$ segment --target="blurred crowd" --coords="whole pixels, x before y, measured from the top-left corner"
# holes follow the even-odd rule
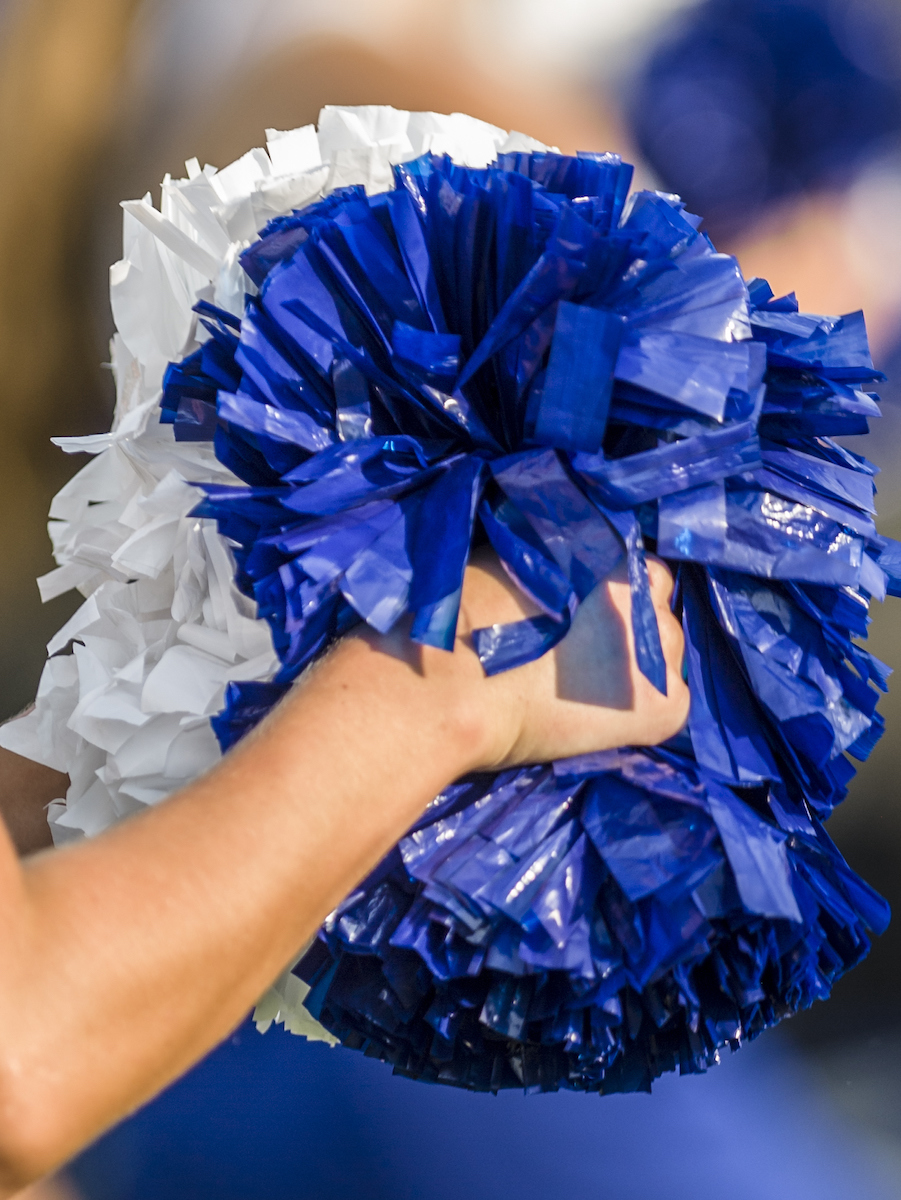
[[[45,525],[49,497],[78,466],[50,445],[49,436],[105,429],[111,412],[112,384],[102,367],[111,330],[105,270],[119,255],[120,199],[151,192],[192,155],[221,167],[261,141],[265,126],[287,129],[313,121],[323,103],[372,104],[469,113],[569,150],[614,149],[636,164],[638,184],[681,194],[722,250],[738,255],[746,276],[767,277],[777,295],[794,289],[804,310],[837,314],[864,308],[876,364],[886,372],[881,426],[859,448],[880,466],[881,530],[901,538],[901,7],[894,0],[471,0],[0,0],[0,259],[4,286],[0,291],[0,555],[0,716],[12,715],[33,697],[47,640],[76,603],[64,596],[41,609],[33,578],[52,567]],[[893,928],[829,1001],[704,1081],[666,1082],[652,1098],[497,1100],[440,1094],[394,1079],[380,1064],[246,1029],[164,1097],[88,1152],[59,1186],[90,1200],[272,1196],[359,1197],[561,1196],[639,1200],[713,1197],[901,1197],[901,933]],[[829,828],[853,866],[901,908],[901,805],[896,798],[894,751],[901,733],[901,688],[882,704],[889,730]],[[874,612],[870,648],[901,668],[901,605]],[[660,1151],[655,1163],[643,1151],[651,1138]]]

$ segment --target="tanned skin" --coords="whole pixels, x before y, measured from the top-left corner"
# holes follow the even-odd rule
[[[487,679],[471,646],[470,630],[535,614],[493,557],[481,554],[468,568],[454,653],[413,645],[402,628],[383,638],[367,630],[347,637],[299,681],[279,706],[208,774],[159,805],[91,840],[48,852],[43,806],[63,793],[64,778],[7,753],[0,761],[0,803],[11,833],[0,834],[0,1199],[44,1175],[191,1066],[231,1031],[327,915],[391,847],[443,787],[466,772],[558,758],[620,745],[656,743],[674,734],[686,720],[689,699],[681,677],[682,633],[668,606],[673,583],[663,563],[648,564],[669,679],[665,698],[637,670],[631,631],[629,586],[623,572],[616,572],[583,603],[565,640],[536,663]]]

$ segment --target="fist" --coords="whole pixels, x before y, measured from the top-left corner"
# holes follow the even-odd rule
[[[678,733],[688,717],[689,695],[681,674],[684,643],[681,627],[669,608],[674,582],[665,564],[649,555],[648,566],[651,589],[667,671],[667,696],[662,695],[641,673],[636,660],[631,618],[631,593],[624,562],[581,603],[567,636],[550,652],[534,662],[489,678],[469,667],[472,711],[488,734],[479,767],[486,769],[557,759],[625,745],[653,745]],[[516,621],[539,613],[513,583],[491,551],[475,552],[465,576],[455,655],[475,657],[471,635],[473,629]]]

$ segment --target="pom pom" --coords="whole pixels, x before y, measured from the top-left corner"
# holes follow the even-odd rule
[[[91,831],[177,785],[212,754],[168,743],[214,732],[225,749],[252,727],[323,648],[363,619],[383,633],[409,612],[415,641],[452,647],[463,575],[473,542],[488,542],[543,616],[475,633],[477,650],[489,674],[533,660],[562,639],[579,604],[622,558],[628,563],[638,667],[662,691],[666,679],[644,556],[651,549],[675,566],[691,697],[689,728],[671,743],[467,778],[447,789],[369,879],[339,906],[295,969],[305,988],[281,985],[260,1012],[310,1029],[284,1010],[289,992],[340,1042],[389,1061],[404,1075],[476,1089],[636,1091],[665,1071],[698,1072],[781,1018],[825,996],[888,921],[887,906],[848,868],[822,828],[854,771],[883,731],[875,705],[889,670],[863,649],[869,599],[901,590],[901,554],[873,525],[874,468],[832,440],[879,414],[862,316],[811,317],[717,252],[676,196],[628,191],[632,170],[613,154],[567,156],[467,119],[371,110],[324,110],[319,131],[282,135],[225,170],[167,184],[162,214],[142,203],[126,206],[126,261],[113,270],[114,311],[128,356],[117,362],[121,415],[99,458],[57,498],[59,573],[45,587],[81,586],[92,598],[52,644],[73,654],[49,661],[37,710],[11,738],[72,772],[74,790],[54,825]]]

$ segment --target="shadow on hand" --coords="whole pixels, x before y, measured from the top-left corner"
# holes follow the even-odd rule
[[[611,597],[608,581],[604,581],[595,588],[579,606],[569,633],[556,649],[557,695],[561,699],[626,711],[632,708],[635,696],[632,680],[630,652],[626,625]]]

